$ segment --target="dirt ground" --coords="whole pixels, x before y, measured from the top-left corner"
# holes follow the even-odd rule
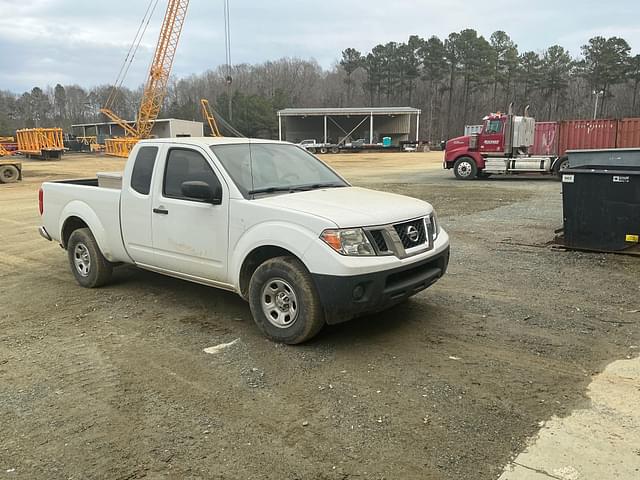
[[[636,355],[640,337],[640,259],[624,256],[555,251],[545,246],[561,223],[561,183],[547,177],[506,178],[461,182],[440,167],[441,153],[401,153],[324,157],[354,184],[410,195],[432,202],[451,237],[452,256],[448,275],[431,288],[390,311],[328,328],[309,344],[293,347],[275,344],[263,338],[254,325],[247,305],[236,295],[127,267],[118,269],[113,284],[98,290],[81,289],[73,280],[63,250],[38,236],[37,188],[42,180],[93,176],[96,171],[121,170],[122,160],[70,155],[57,162],[25,161],[23,182],[0,187],[0,478],[61,479],[200,478],[205,479],[495,479],[545,420],[585,406],[587,384],[608,362]],[[218,354],[206,354],[203,349],[240,339]]]

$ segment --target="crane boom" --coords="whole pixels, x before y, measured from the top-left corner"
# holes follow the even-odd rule
[[[207,99],[201,99],[200,101],[201,105],[201,109],[204,121],[206,120],[210,128],[211,132],[211,136],[216,137],[220,137],[222,136],[219,130],[217,123],[213,114],[211,108]]]
[[[187,10],[189,0],[169,0],[156,49],[150,68],[147,82],[145,86],[142,100],[136,122],[136,127],[139,138],[148,138],[154,123],[160,111],[166,95],[167,85]]]
[[[189,0],[168,0],[167,7],[153,59],[151,63],[140,106],[134,126],[123,120],[116,114],[108,108],[100,108],[101,112],[124,129],[127,138],[120,139],[114,138],[106,141],[107,153],[119,156],[126,155],[138,139],[149,138],[154,123],[158,116],[166,96],[167,86],[180,36],[186,15]]]

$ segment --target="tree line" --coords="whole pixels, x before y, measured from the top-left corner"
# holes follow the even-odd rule
[[[228,82],[229,67],[224,66],[184,78],[172,78],[161,116],[200,120],[199,99],[208,98],[220,114],[247,136],[273,137],[277,135],[276,110],[287,107],[410,106],[422,109],[421,139],[434,142],[460,134],[465,124],[479,123],[488,112],[505,111],[512,102],[519,113],[529,104],[531,113],[538,121],[593,117],[597,97],[598,103],[597,117],[640,116],[640,55],[632,55],[629,43],[621,37],[593,37],[582,46],[580,55],[576,59],[561,45],[553,45],[542,51],[521,51],[505,31],[496,31],[487,39],[472,29],[464,29],[445,38],[410,36],[406,42],[391,42],[375,46],[370,52],[361,52],[353,48],[342,50],[340,59],[329,69],[324,69],[314,60],[287,58],[256,64],[241,64],[230,68],[232,82]],[[21,94],[0,90],[0,135],[10,135],[18,128],[41,126],[60,126],[68,130],[71,124],[104,121],[99,109],[108,97],[112,87],[105,85],[87,89],[80,85],[59,85],[35,88]],[[122,87],[112,108],[123,118],[134,119],[140,101],[142,86],[134,90]]]

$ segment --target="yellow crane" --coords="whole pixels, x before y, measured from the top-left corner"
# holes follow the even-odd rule
[[[211,132],[211,136],[215,137],[219,137],[223,136],[220,132],[214,115],[207,99],[201,99],[200,101],[202,114],[203,118],[208,124],[210,128]]]
[[[167,85],[186,14],[189,0],[169,0],[164,18],[155,52],[143,93],[142,99],[134,126],[123,120],[110,109],[113,95],[109,99],[104,107],[99,110],[114,122],[122,127],[125,133],[125,137],[109,139],[105,141],[106,153],[112,155],[126,157],[137,142],[141,139],[149,138],[154,123],[157,118],[166,95]]]

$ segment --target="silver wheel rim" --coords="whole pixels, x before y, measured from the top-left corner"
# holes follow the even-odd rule
[[[565,160],[561,162],[559,168],[560,171],[567,169],[569,166],[569,161],[567,160]]]
[[[89,252],[87,248],[84,244],[80,243],[75,246],[73,257],[74,261],[75,267],[77,271],[81,276],[86,277],[89,275],[91,265],[91,261]]]
[[[295,291],[288,282],[280,278],[274,278],[265,283],[261,293],[261,306],[264,314],[269,322],[276,327],[281,328],[287,328],[294,324],[297,319],[299,308]]]
[[[458,166],[458,172],[459,176],[464,177],[469,177],[472,171],[472,167],[471,164],[467,161],[462,161]]]

